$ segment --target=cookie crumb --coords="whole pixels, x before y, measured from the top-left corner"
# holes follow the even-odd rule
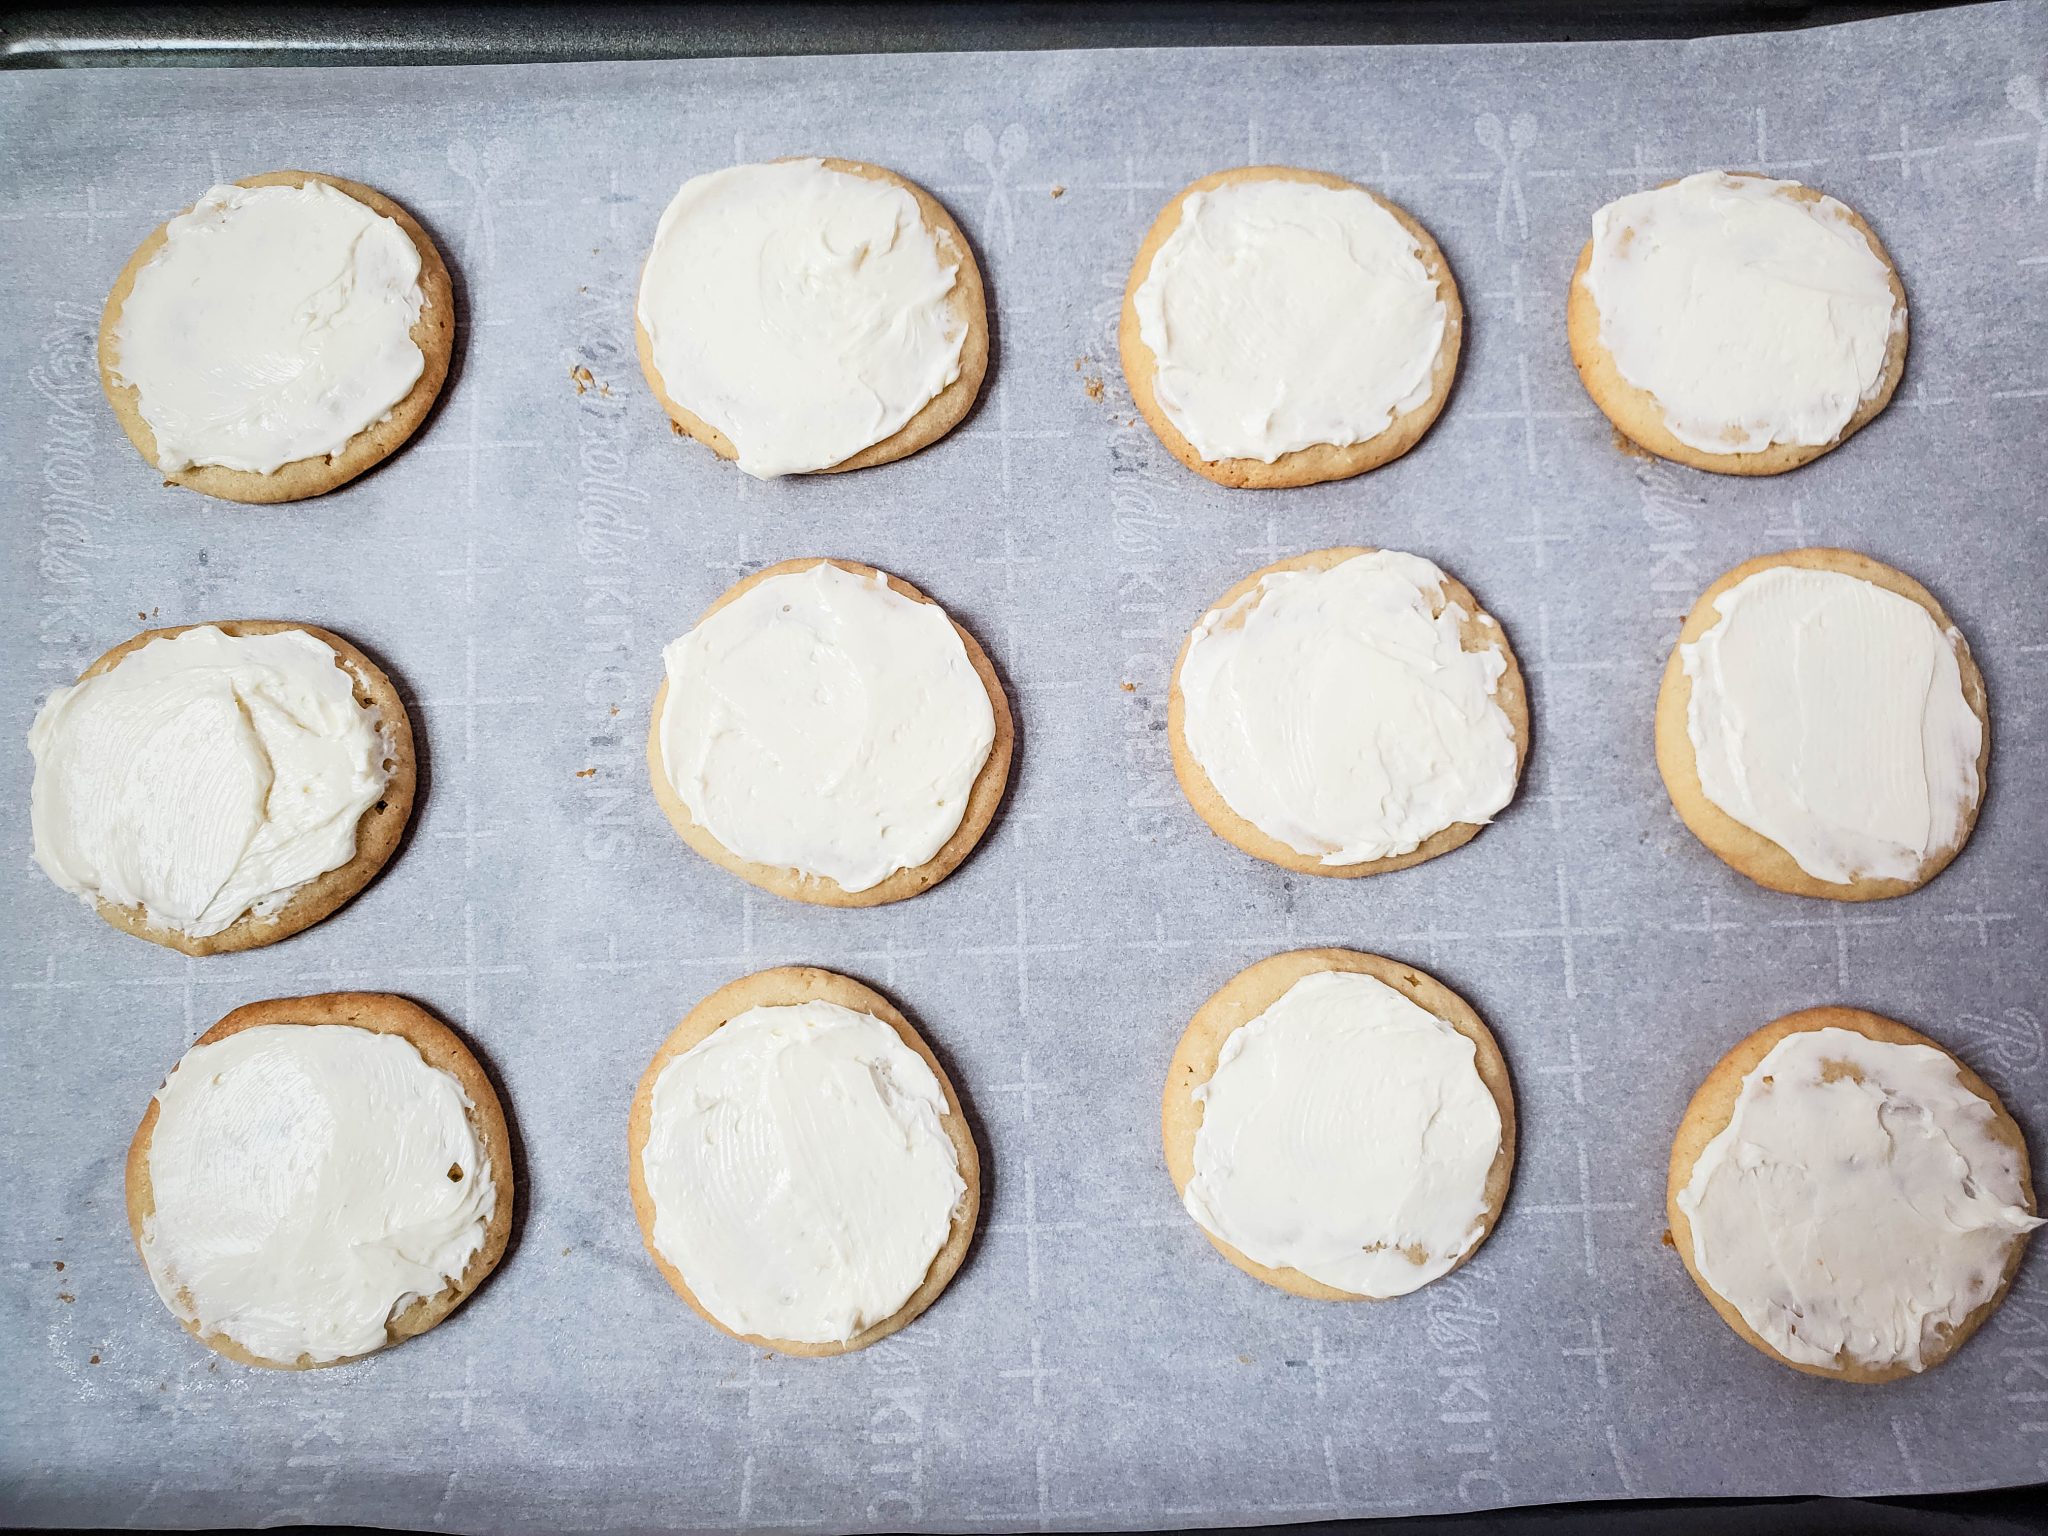
[[[572,1246],[564,1246],[561,1251],[562,1256],[568,1256],[572,1251]]]
[[[58,1272],[62,1272],[66,1267],[64,1261],[58,1260],[53,1261],[54,1269]]]
[[[1055,200],[1062,198],[1067,190],[1063,184],[1056,184],[1051,185],[1050,192],[1051,198]]]
[[[59,1300],[66,1304],[71,1304],[75,1302],[75,1295],[68,1292],[59,1292],[57,1295]]]
[[[101,1363],[101,1356],[96,1353],[89,1357],[88,1363],[92,1365],[97,1365]]]
[[[1627,457],[1648,462],[1656,462],[1656,456],[1646,450],[1622,433],[1618,428],[1612,432],[1613,445],[1617,451]]]
[[[1104,380],[1099,376],[1092,376],[1085,381],[1084,388],[1090,400],[1101,400],[1104,392]]]
[[[1249,1354],[1239,1354],[1237,1357],[1238,1363],[1245,1365],[1249,1365],[1253,1364],[1253,1357]]]
[[[1676,1246],[1671,1230],[1667,1227],[1663,1232],[1661,1238],[1662,1245],[1669,1247],[1675,1248]]]
[[[620,706],[615,704],[611,706],[609,711],[610,715],[616,717],[620,712]]]
[[[596,775],[597,771],[596,767],[592,766],[576,772],[575,776],[581,779],[589,779]]]
[[[582,396],[591,388],[596,386],[596,380],[586,365],[575,365],[569,370],[577,395]]]
[[[1120,681],[1118,686],[1123,691],[1127,693],[1136,693],[1137,685],[1131,681]]]

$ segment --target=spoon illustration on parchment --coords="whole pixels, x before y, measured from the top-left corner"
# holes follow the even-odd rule
[[[495,262],[495,224],[490,199],[491,189],[501,169],[516,157],[516,148],[504,139],[491,139],[480,153],[466,138],[450,141],[447,152],[447,162],[451,170],[470,186],[473,202],[464,240],[482,254],[482,264],[487,267]]]
[[[998,140],[984,125],[978,123],[966,129],[965,144],[968,155],[990,175],[992,186],[984,217],[987,238],[993,243],[999,221],[1002,229],[1002,243],[1006,248],[1014,244],[1014,218],[1009,189],[1006,180],[1007,173],[1022,159],[1028,147],[1028,138],[1024,128],[1014,123],[1004,127]]]

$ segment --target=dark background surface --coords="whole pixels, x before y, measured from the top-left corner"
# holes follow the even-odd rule
[[[1933,6],[1878,3],[1691,3],[1687,0],[1576,4],[1552,0],[1504,0],[1495,4],[1387,0],[1349,5],[1148,2],[1116,6],[1040,4],[928,5],[562,5],[343,7],[128,6],[20,8],[0,16],[0,67],[17,68],[545,62],[644,58],[1099,47],[1446,43],[1689,37],[1826,25]],[[1996,1536],[2048,1531],[2048,1483],[2013,1489],[1896,1500],[1638,1501],[1522,1508],[1488,1513],[1274,1527],[1301,1533],[1380,1530],[1446,1536],[1613,1536],[1639,1530],[1693,1536],[1806,1532]]]
[[[1348,45],[1695,37],[1824,25],[1936,7],[1896,3],[1676,0],[1500,0],[1496,3],[1452,3],[1448,0],[1370,0],[1370,4],[1136,2],[1127,4],[591,5],[241,7],[188,5],[18,8],[0,19],[0,59],[7,67],[528,62],[681,57],[1155,46]]]

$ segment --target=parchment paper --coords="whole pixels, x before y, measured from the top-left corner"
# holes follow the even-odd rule
[[[0,1512],[10,1522],[179,1524],[322,1520],[507,1532],[562,1527],[1110,1527],[1296,1519],[1610,1496],[1908,1492],[2020,1482],[2048,1475],[2048,1274],[2037,1251],[2000,1316],[1929,1377],[1865,1390],[1794,1375],[1734,1338],[1660,1241],[1668,1137],[1692,1087],[1737,1037],[1791,1008],[1842,1000],[1903,1018],[1963,1052],[2048,1147],[2042,826],[2048,808],[2047,9],[2013,4],[1770,37],[1576,46],[868,57],[533,67],[42,73],[0,78],[7,565],[0,600],[5,947]],[[151,1092],[194,1035],[243,1001],[346,987],[404,991],[463,1029],[498,1075],[522,1147],[519,1239],[494,1280],[443,1328],[361,1365],[301,1376],[237,1369],[182,1334],[151,1291],[124,1226],[122,1154]],[[897,998],[948,1062],[976,1121],[989,1179],[983,1232],[948,1295],[898,1339],[832,1362],[760,1358],[691,1317],[643,1255],[622,1165],[629,1093],[657,1043],[700,995],[738,974],[785,961],[836,966]],[[377,885],[330,921],[271,950],[192,962],[107,929],[30,865],[25,732],[41,695],[141,626],[253,615],[317,621],[381,656],[408,695],[428,770],[412,838]],[[1426,966],[1490,1021],[1514,1069],[1524,1142],[1509,1209],[1475,1263],[1419,1294],[1383,1305],[1314,1305],[1256,1285],[1217,1256],[1176,1203],[1158,1152],[1157,1095],[1171,1044],[1198,1003],[1251,960],[1305,943],[1349,944]],[[982,851],[934,893],[879,911],[814,910],[758,894],[685,850],[646,788],[641,747],[662,646],[740,573],[798,553],[860,557],[915,581],[976,632],[1003,669],[1021,717],[1014,789]],[[1207,833],[1171,781],[1163,732],[1167,667],[1187,627],[1232,581],[1275,556],[1348,541],[1420,551],[1468,582],[1509,631],[1532,681],[1535,746],[1519,800],[1466,850],[1361,883],[1286,877]],[[1955,867],[1915,897],[1850,907],[1764,893],[1709,856],[1674,818],[1651,762],[1651,702],[1677,619],[1714,575],[1754,553],[1819,541],[1854,546],[1925,579],[1971,638],[1988,680],[1997,741],[1983,821]],[[135,243],[214,180],[288,166],[341,172],[387,190],[427,221],[458,275],[467,320],[448,394],[414,445],[343,493],[281,509],[243,509],[158,485],[102,403],[91,352],[102,297]],[[886,163],[940,194],[980,250],[997,320],[996,365],[977,413],[943,444],[893,468],[761,486],[671,433],[632,362],[629,290],[659,210],[685,176],[734,161],[813,151]],[[1158,205],[1200,173],[1260,161],[1330,168],[1388,191],[1436,233],[1463,286],[1471,333],[1450,407],[1415,453],[1364,479],[1298,492],[1226,492],[1182,470],[1135,420],[1115,364],[1115,315],[1129,259]],[[1913,302],[1912,361],[1892,408],[1841,453],[1775,481],[1722,479],[1624,457],[1576,382],[1562,337],[1564,286],[1596,205],[1672,174],[1719,165],[1804,177],[1863,211],[1895,254]]]

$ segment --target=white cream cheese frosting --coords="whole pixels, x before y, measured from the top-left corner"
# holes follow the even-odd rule
[[[637,314],[667,395],[732,442],[740,469],[761,478],[826,469],[891,436],[958,378],[968,323],[949,302],[960,260],[942,250],[914,195],[896,184],[829,168],[820,160],[808,159],[731,167],[689,179],[666,208],[642,273]]]
[[[897,1313],[918,1289],[946,1240],[966,1187],[942,1119],[949,1113],[943,1089],[929,1066],[886,1023],[833,1002],[817,1001],[748,1009],[669,1062],[653,1085],[641,1173],[654,1209],[653,1242],[709,1314],[737,1333],[811,1344],[842,1342]]]
[[[1507,660],[1497,645],[1465,650],[1460,628],[1471,616],[1443,598],[1444,573],[1428,560],[1383,549],[1352,557],[1329,569],[1273,572],[1235,603],[1208,613],[1197,627],[1180,670],[1185,745],[1235,814],[1299,853],[1334,867],[1403,855],[1454,823],[1485,823],[1512,799],[1518,772],[1513,725],[1495,697]]]
[[[1924,1368],[1927,1347],[1997,1293],[2012,1247],[2042,1223],[2025,1209],[2018,1153],[1991,1135],[1992,1107],[1964,1084],[1951,1058],[1931,1046],[1875,1041],[1853,1030],[1832,1027],[1788,1034],[1743,1078],[1729,1125],[1702,1150],[1677,1201],[1690,1225],[1695,1266],[1703,1282],[1737,1309],[1749,1327],[1787,1359],[1808,1365]]]
[[[169,474],[199,464],[269,474],[288,462],[337,454],[355,435],[382,419],[410,392],[424,368],[424,355],[409,334],[424,306],[420,253],[401,226],[328,184],[312,181],[304,186],[213,186],[192,210],[168,221],[166,242],[139,271],[114,327],[114,377],[138,390],[137,409],[155,437],[158,467]]]
[[[895,872],[928,862],[957,830],[995,738],[995,714],[986,688],[943,609],[896,594],[880,573],[869,579],[821,561],[805,570],[768,577],[722,607],[664,650],[668,690],[658,730],[663,769],[691,816],[730,851],[752,862],[830,878],[849,892],[868,890]]]
[[[1776,566],[1750,576],[1715,599],[1718,621],[1679,653],[1691,687],[1686,724],[1704,795],[1732,818],[1778,844],[1813,878],[1841,885],[1860,879],[1915,880],[1927,858],[1958,843],[1981,789],[1977,769],[1984,727],[1963,693],[1957,632],[1943,632],[1921,605],[1868,581],[1836,571]]]
[[[1332,970],[1307,976],[1225,1040],[1214,1075],[1194,1092],[1203,1109],[1183,1204],[1200,1226],[1263,1266],[1292,1269],[1347,1293],[1382,1298],[1407,1294],[1450,1271],[1485,1235],[1487,1178],[1503,1139],[1499,1107],[1479,1074],[1473,1041],[1373,976]]]
[[[345,1025],[271,1025],[249,1028],[187,1052],[159,1091],[147,1162],[155,1210],[142,1225],[141,1250],[157,1290],[174,1314],[267,1360],[328,1362],[373,1351],[388,1342],[387,1323],[417,1298],[437,1295],[460,1276],[483,1244],[497,1202],[494,1172],[468,1119],[471,1102],[456,1077],[427,1063],[407,1038]]]
[[[1247,457],[1267,463],[1318,443],[1345,446],[1370,440],[1431,397],[1434,368],[1447,326],[1447,308],[1411,234],[1366,191],[1290,180],[1231,182],[1186,196],[1175,228],[1160,247],[1133,298],[1141,340],[1157,361],[1153,392],[1163,412],[1205,461]]]
[[[355,857],[358,821],[388,783],[387,748],[375,711],[355,701],[351,679],[332,647],[302,631],[234,637],[211,625],[150,641],[102,673],[51,693],[28,733],[36,768],[30,799],[34,859],[58,886],[84,899],[143,909],[153,922],[197,938],[219,933],[247,913],[269,914],[300,886]]]
[[[1882,381],[1888,344],[1906,313],[1881,262],[1843,204],[1828,196],[1809,202],[1789,196],[1798,183],[1706,171],[1605,205],[1593,217],[1592,258],[1583,279],[1599,313],[1599,338],[1624,380],[1654,396],[1674,438],[1705,453],[1752,453],[1779,444],[1814,446],[1832,443]]]

